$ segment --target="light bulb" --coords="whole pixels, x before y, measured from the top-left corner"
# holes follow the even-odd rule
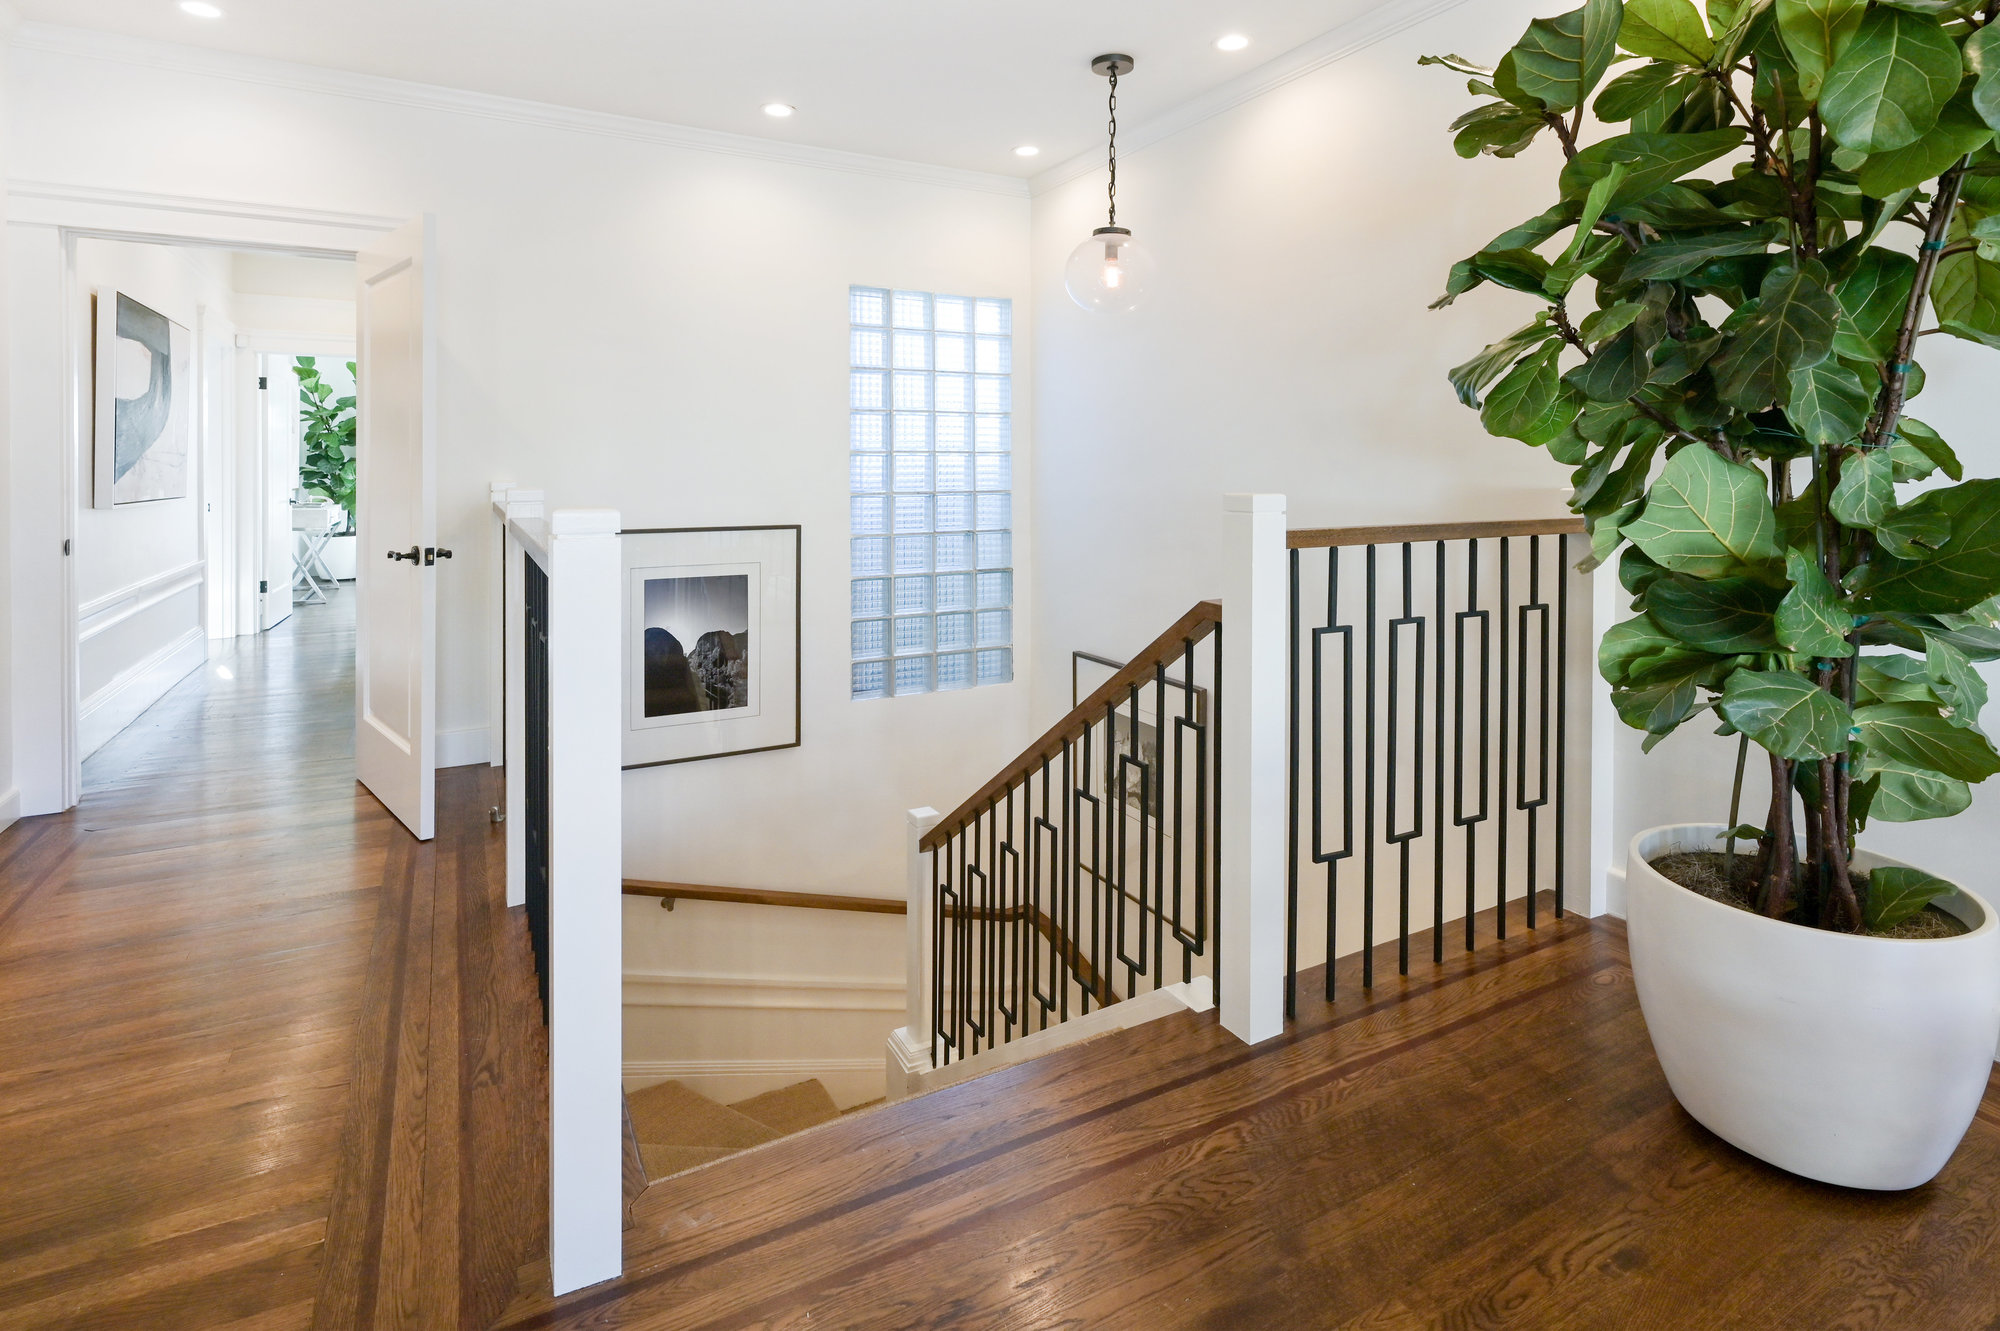
[[[1154,265],[1150,253],[1135,243],[1128,230],[1108,226],[1097,231],[1073,252],[1066,267],[1065,288],[1074,300],[1086,310],[1117,313],[1135,310],[1143,302]]]

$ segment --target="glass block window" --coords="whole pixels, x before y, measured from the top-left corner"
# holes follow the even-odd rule
[[[1013,678],[1011,301],[856,287],[850,290],[851,693],[854,698],[876,698],[1005,683]]]

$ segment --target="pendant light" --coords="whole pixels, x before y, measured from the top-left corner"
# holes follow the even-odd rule
[[[1144,300],[1153,269],[1152,256],[1134,242],[1131,231],[1117,224],[1117,93],[1119,77],[1132,71],[1135,61],[1127,54],[1106,54],[1092,60],[1092,71],[1109,79],[1109,209],[1107,225],[1094,231],[1072,254],[1066,266],[1065,287],[1073,299],[1086,310],[1116,313],[1135,310]]]

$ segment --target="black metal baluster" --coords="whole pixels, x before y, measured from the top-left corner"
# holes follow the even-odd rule
[[[1373,980],[1375,867],[1376,735],[1376,598],[1377,594],[1376,545],[1366,547],[1365,638],[1366,714],[1364,748],[1364,825],[1363,986],[1372,989]]]
[[[1355,849],[1355,642],[1353,625],[1339,623],[1339,547],[1329,547],[1326,628],[1315,630],[1313,662],[1314,678],[1312,704],[1313,745],[1312,768],[1313,806],[1312,846],[1315,862],[1326,863],[1326,946],[1325,999],[1334,1002],[1336,984],[1338,871],[1341,862],[1352,857]],[[1337,633],[1342,642],[1342,847],[1336,852],[1323,851],[1322,822],[1324,800],[1323,743],[1323,638]]]
[[[1202,822],[1211,828],[1208,890],[1216,895],[1208,907],[1214,950],[1211,961],[1211,983],[1216,1000],[1220,1002],[1223,967],[1222,942],[1224,922],[1220,906],[1221,858],[1222,851],[1221,812],[1224,677],[1223,625],[1217,623],[1211,635],[1213,646],[1211,735],[1204,745],[1210,750],[1203,761],[1203,776],[1209,786]]]
[[[1557,536],[1558,617],[1557,638],[1556,743],[1554,833],[1555,910],[1558,920],[1565,915],[1565,859],[1566,773],[1568,762],[1567,731],[1568,688],[1567,651],[1571,570],[1568,555],[1569,538],[1567,532]]]
[[[1466,848],[1464,932],[1466,952],[1473,951],[1476,945],[1477,827],[1489,816],[1490,697],[1490,614],[1478,608],[1479,592],[1478,539],[1470,539],[1467,546],[1467,609],[1456,617],[1457,639],[1455,757],[1455,824],[1465,829]],[[1480,648],[1477,693],[1479,724],[1477,754],[1479,780],[1479,809],[1475,815],[1466,815],[1464,795],[1465,753],[1466,654],[1464,632],[1468,619],[1479,622]]]
[[[1530,536],[1528,603],[1521,607],[1520,622],[1517,723],[1517,806],[1526,812],[1527,923],[1530,929],[1538,928],[1538,890],[1539,812],[1549,801],[1550,652],[1551,640],[1548,605],[1541,601],[1541,535]],[[1535,800],[1527,800],[1529,619],[1532,614],[1538,623],[1539,653],[1536,673],[1539,696],[1536,744],[1539,772]]]
[[[1398,974],[1408,975],[1410,919],[1411,844],[1423,834],[1423,813],[1425,693],[1423,683],[1426,642],[1425,620],[1414,614],[1412,544],[1402,543],[1402,615],[1389,623],[1389,713],[1386,766],[1388,786],[1384,830],[1387,841],[1398,847],[1399,863],[1398,930]],[[1411,748],[1415,767],[1411,788],[1412,824],[1407,830],[1398,830],[1397,821],[1402,788],[1398,770],[1402,747],[1402,673],[1400,643],[1404,628],[1414,629],[1416,637],[1413,677],[1414,710]]]
[[[1445,815],[1444,811],[1446,646],[1447,588],[1446,542],[1440,539],[1436,547],[1435,589],[1437,642],[1435,675],[1436,681],[1434,726],[1435,740],[1433,823],[1433,964],[1441,964],[1444,958],[1444,899]]]
[[[1496,801],[1497,937],[1503,941],[1507,936],[1507,849],[1509,825],[1507,794],[1508,741],[1509,736],[1505,710],[1509,693],[1509,626],[1508,607],[1510,547],[1511,539],[1504,536],[1499,539],[1499,602],[1497,610],[1500,637],[1499,650],[1500,677],[1499,688],[1501,719],[1497,772],[1498,796]]]
[[[1288,551],[1289,579],[1288,623],[1288,687],[1289,705],[1288,728],[1289,797],[1287,812],[1287,933],[1285,1014],[1288,1021],[1296,1017],[1299,919],[1299,870],[1300,732],[1302,722],[1300,700],[1300,553],[1295,548]],[[1333,958],[1329,955],[1326,963],[1331,974]]]

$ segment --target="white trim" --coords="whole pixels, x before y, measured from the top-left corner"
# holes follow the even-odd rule
[[[20,818],[20,792],[17,786],[0,793],[0,833],[3,833]]]
[[[7,219],[10,225],[48,226],[69,234],[141,242],[208,245],[351,260],[364,245],[394,228],[389,219],[241,200],[223,200],[17,179],[7,181]]]
[[[10,220],[28,220],[21,205],[31,214],[35,203],[59,202],[180,213],[237,220],[280,221],[317,227],[334,227],[355,230],[358,240],[393,228],[404,219],[385,216],[184,195],[156,193],[69,183],[9,179]]]
[[[899,979],[754,975],[629,970],[624,973],[624,1006],[629,1007],[836,1012],[902,1012],[905,1001],[905,984]],[[874,1060],[861,1061],[870,1068],[877,1066]]]
[[[1602,913],[1621,919],[1627,919],[1627,903],[1628,897],[1627,876],[1625,868],[1621,866],[1605,870],[1603,884],[1605,905]]]
[[[173,687],[208,660],[209,645],[205,629],[197,623],[171,642],[123,671],[78,708],[79,753],[85,759],[137,719]]]
[[[1235,78],[1150,119],[1119,126],[1120,157],[1126,157],[1365,50],[1412,27],[1464,5],[1468,0],[1385,0],[1364,16],[1343,24]],[[1056,165],[1030,179],[1030,194],[1038,196],[1104,168],[1104,151],[1094,148]]]
[[[78,642],[86,641],[190,588],[199,587],[206,581],[206,561],[196,560],[180,567],[168,570],[82,604],[77,611]]]
[[[651,1084],[660,1080],[700,1076],[734,1075],[781,1076],[802,1080],[825,1073],[858,1072],[879,1073],[880,1061],[873,1058],[855,1059],[810,1059],[776,1060],[741,1059],[629,1061],[622,1065],[628,1089],[641,1089],[632,1083]]]
[[[235,333],[236,349],[268,354],[325,356],[356,359],[356,338],[319,334],[288,333],[282,330],[248,330]]]
[[[467,116],[558,131],[629,140],[662,146],[1023,198],[1030,193],[1026,179],[797,144],[513,98],[42,23],[23,24],[14,42],[18,48],[328,96]]]
[[[449,731],[440,730],[436,734],[436,767],[440,769],[489,764],[492,756],[489,728],[482,726]]]

